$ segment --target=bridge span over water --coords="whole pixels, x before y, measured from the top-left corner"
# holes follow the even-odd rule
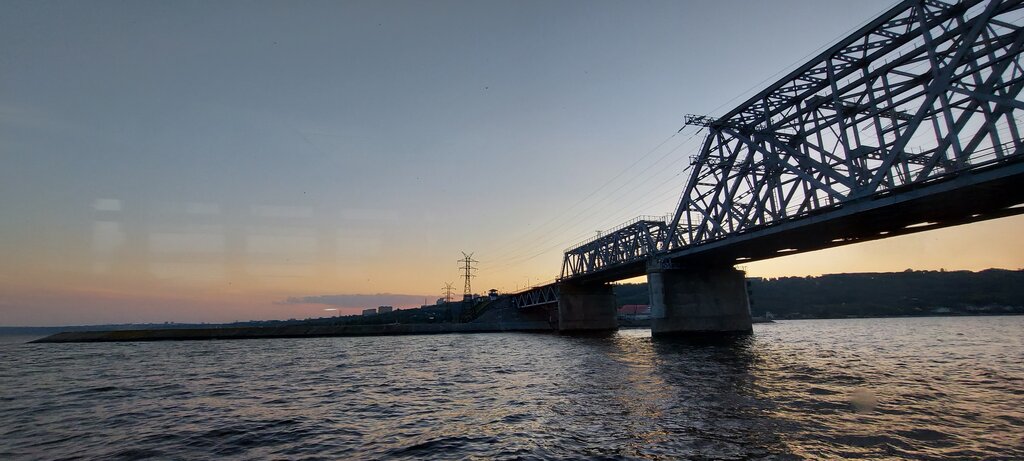
[[[651,295],[654,334],[751,331],[749,305],[743,274],[732,267],[736,264],[1024,213],[1024,152],[1022,146],[1024,67],[1022,60],[1024,6],[1021,0],[905,0],[721,117],[687,116],[684,122],[707,129],[702,147],[693,159],[687,183],[671,219],[640,217],[565,251],[560,279],[513,295],[518,308],[556,307],[560,330],[610,329],[616,327],[615,302],[609,282],[646,275]]]

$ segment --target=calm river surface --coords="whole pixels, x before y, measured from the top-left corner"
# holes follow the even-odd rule
[[[733,343],[700,345],[651,340],[649,330],[624,330],[605,338],[528,334],[496,334],[100,344],[25,344],[12,337],[0,339],[0,459],[254,459],[501,458],[822,459],[849,458],[886,459],[1024,459],[1024,317],[977,317],[787,321],[756,326],[754,336]]]

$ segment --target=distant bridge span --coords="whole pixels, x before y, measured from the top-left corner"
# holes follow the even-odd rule
[[[570,303],[579,312],[593,311],[593,298],[606,312],[605,288],[593,288],[612,281],[648,274],[651,285],[655,332],[750,330],[745,290],[741,298],[735,291],[735,264],[1024,213],[1024,162],[1021,91],[1024,86],[1022,0],[909,0],[902,2],[721,117],[687,116],[685,123],[706,128],[707,133],[671,221],[642,217],[565,251],[560,279],[554,284],[517,294],[519,305],[537,305],[556,292],[561,312]],[[581,329],[608,327],[606,321],[569,313]],[[566,289],[591,301],[567,300]],[[728,318],[723,325],[714,323],[715,311]]]

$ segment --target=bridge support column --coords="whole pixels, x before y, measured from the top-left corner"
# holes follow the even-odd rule
[[[652,336],[679,336],[709,334],[748,334],[753,332],[744,273],[733,268],[652,268],[648,267],[648,285],[650,292],[652,324]]]
[[[574,284],[566,283],[559,286],[558,309],[558,329],[565,332],[576,331],[613,330],[618,327],[617,320],[617,303],[610,284]]]

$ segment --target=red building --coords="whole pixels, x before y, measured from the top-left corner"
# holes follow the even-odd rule
[[[650,305],[629,304],[631,305],[624,305],[618,309],[618,316],[641,316],[650,315]]]

